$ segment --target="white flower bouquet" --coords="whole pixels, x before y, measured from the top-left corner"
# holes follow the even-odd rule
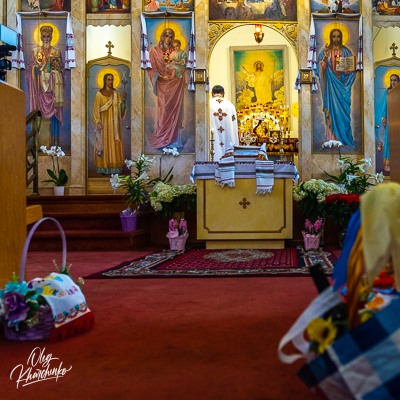
[[[375,185],[369,181],[373,180],[379,183],[383,181],[383,173],[371,174],[366,174],[366,168],[371,167],[371,158],[365,158],[358,160],[354,160],[348,156],[337,158],[337,167],[340,168],[340,175],[332,175],[324,171],[329,178],[329,180],[344,186],[349,193],[360,195],[366,192],[370,186],[374,186]]]
[[[324,201],[327,196],[339,193],[347,193],[346,190],[341,188],[335,184],[319,180],[312,179],[306,182],[302,182],[297,186],[293,186],[293,199],[298,202],[303,215],[313,223],[320,217],[324,218],[325,213],[324,208]]]
[[[41,146],[40,149],[43,153],[48,155],[52,157],[53,170],[47,168],[47,173],[52,179],[45,180],[41,182],[53,182],[57,186],[65,186],[68,181],[68,177],[64,169],[60,170],[59,165],[59,158],[65,157],[65,154],[60,147],[53,146],[49,149],[45,146]]]
[[[195,208],[196,200],[196,188],[194,184],[178,185],[173,185],[160,181],[155,184],[149,195],[149,202],[156,212],[162,211],[165,216],[169,213],[179,212],[183,207],[186,204],[189,211]]]

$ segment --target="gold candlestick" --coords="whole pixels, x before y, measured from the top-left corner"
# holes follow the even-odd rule
[[[214,162],[214,157],[215,153],[214,146],[214,128],[212,128],[211,131],[210,149],[211,162]]]
[[[283,135],[281,133],[280,143],[280,147],[279,151],[280,157],[280,161],[283,161],[284,153],[283,143],[284,143],[283,139]]]

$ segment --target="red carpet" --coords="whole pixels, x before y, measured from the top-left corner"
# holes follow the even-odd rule
[[[131,261],[125,262],[117,266],[85,277],[86,279],[123,278],[131,278],[212,277],[284,276],[300,276],[309,275],[309,266],[317,260],[322,262],[327,274],[331,274],[333,265],[336,260],[336,256],[330,252],[306,253],[301,249],[292,248],[265,250],[239,250],[217,250],[193,249],[184,254],[171,251],[164,251],[151,254]]]
[[[317,293],[311,278],[256,278],[250,279],[236,279],[222,278],[208,279],[88,280],[83,288],[86,299],[96,318],[96,326],[89,332],[55,343],[10,342],[0,335],[0,400],[30,399],[51,400],[55,399],[98,400],[107,399],[162,400],[307,400],[315,398],[295,375],[302,362],[291,365],[282,364],[277,357],[277,348],[280,339]],[[63,377],[16,388],[15,378],[10,381],[10,372],[21,363],[26,371],[29,354],[37,345],[58,360],[52,360],[50,366],[58,366],[61,361],[65,367],[73,366]],[[70,252],[68,258],[72,265],[71,273],[74,278],[97,271],[122,261],[139,257],[139,253],[127,252],[109,253]],[[43,272],[35,266],[40,264],[51,270],[51,259],[60,257],[60,253],[30,253],[29,258],[29,277],[43,276]]]

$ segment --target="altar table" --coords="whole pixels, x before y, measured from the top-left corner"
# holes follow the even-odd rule
[[[292,239],[292,191],[293,181],[297,181],[299,176],[296,167],[293,162],[275,162],[274,167],[274,186],[271,193],[260,195],[256,195],[255,163],[235,163],[235,187],[222,187],[215,184],[215,170],[219,163],[203,162],[195,162],[191,176],[191,180],[197,182],[197,239],[206,241],[206,248],[211,249],[253,248],[261,249],[272,248],[284,248],[284,239]]]

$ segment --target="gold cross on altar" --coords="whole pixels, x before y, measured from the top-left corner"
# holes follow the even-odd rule
[[[251,203],[244,197],[242,201],[239,202],[240,205],[243,206],[244,209],[246,209],[248,204],[249,206]]]
[[[395,57],[396,55],[396,51],[398,48],[394,42],[390,48],[392,51],[392,56]]]
[[[251,136],[250,132],[247,131],[245,134],[245,136],[240,138],[240,142],[244,143],[248,146],[253,142],[257,141],[256,140],[255,138]]]
[[[112,55],[111,48],[114,48],[114,46],[110,40],[108,43],[109,44],[107,44],[104,46],[108,48],[108,56],[111,56]]]

